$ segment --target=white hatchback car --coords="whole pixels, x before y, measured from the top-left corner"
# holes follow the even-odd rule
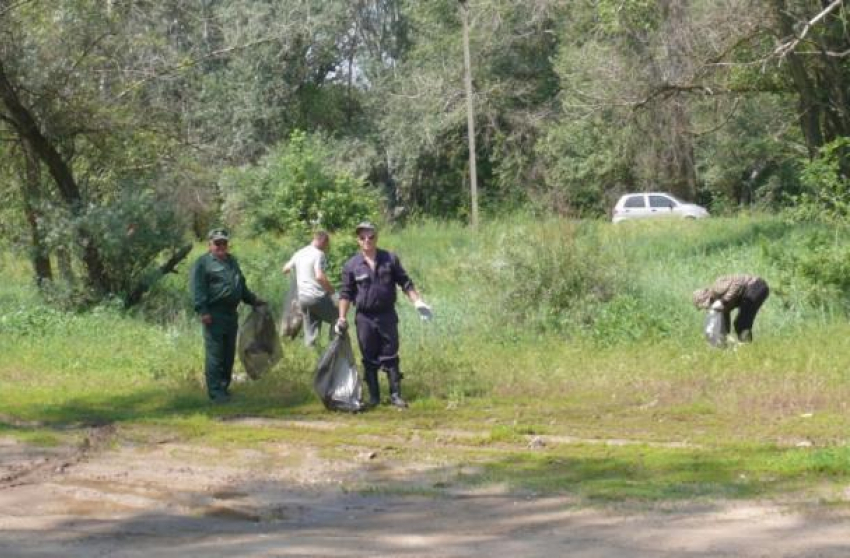
[[[672,216],[691,219],[707,218],[709,214],[706,209],[698,205],[685,202],[668,193],[646,192],[648,193],[632,193],[624,195],[619,199],[613,210],[612,217],[612,223],[618,223],[624,220]]]

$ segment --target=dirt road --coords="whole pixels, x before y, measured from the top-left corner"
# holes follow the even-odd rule
[[[412,557],[545,556],[649,558],[666,557],[799,557],[844,558],[850,555],[850,517],[816,508],[753,502],[687,503],[661,509],[588,508],[567,497],[511,493],[499,485],[478,489],[455,487],[444,480],[456,473],[449,466],[399,464],[379,450],[357,448],[348,459],[329,459],[308,445],[267,444],[260,448],[228,451],[163,439],[138,443],[114,439],[109,428],[94,429],[80,446],[39,450],[11,439],[0,438],[0,556],[4,558],[65,557],[314,557],[395,556]]]

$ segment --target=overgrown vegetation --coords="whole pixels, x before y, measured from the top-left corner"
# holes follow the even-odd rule
[[[452,425],[475,432],[478,448],[504,450],[519,464],[489,462],[482,478],[573,490],[584,480],[595,497],[757,494],[764,488],[846,478],[847,318],[850,306],[848,165],[850,53],[846,3],[794,0],[529,2],[229,0],[192,5],[176,0],[150,4],[69,0],[60,4],[21,1],[0,9],[0,252],[3,264],[0,288],[0,432],[48,440],[66,426],[102,422],[163,426],[209,439],[210,421],[235,413],[275,416],[325,416],[309,392],[315,353],[291,343],[279,368],[260,382],[240,385],[241,401],[229,409],[209,409],[201,392],[200,334],[188,307],[185,270],[211,225],[228,224],[251,288],[272,302],[282,298],[281,264],[319,227],[332,230],[331,276],[356,248],[350,228],[366,217],[381,222],[381,244],[396,249],[438,317],[423,325],[408,306],[402,306],[403,360],[414,411],[390,421],[384,411],[343,419],[385,435]],[[773,293],[756,324],[756,344],[725,352],[708,350],[698,334],[702,316],[689,305],[689,292],[733,271],[767,277]],[[631,223],[613,227],[602,220],[618,193],[662,189],[708,205],[714,217],[707,221]],[[682,443],[682,448],[603,451],[590,443],[567,446],[541,458],[526,451],[527,436],[540,434]],[[463,226],[471,211],[468,118],[474,123],[483,223],[476,231]],[[473,114],[467,114],[461,8],[469,10]],[[738,473],[765,479],[732,486]],[[485,459],[470,448],[461,459]]]
[[[408,304],[400,303],[404,386],[413,406],[407,414],[380,410],[356,416],[327,414],[309,388],[317,354],[296,342],[286,342],[282,364],[261,380],[236,385],[237,402],[226,408],[208,406],[202,387],[201,337],[188,307],[185,274],[166,277],[139,309],[129,314],[119,305],[104,305],[82,315],[45,307],[28,283],[25,263],[5,255],[0,300],[0,348],[6,357],[0,367],[0,432],[33,440],[52,440],[73,425],[112,423],[129,429],[166,428],[195,443],[254,444],[257,437],[250,428],[230,428],[219,438],[220,418],[238,416],[335,421],[337,431],[309,435],[321,447],[368,445],[376,434],[382,439],[420,437],[433,458],[481,466],[453,483],[505,482],[519,489],[570,492],[596,501],[765,496],[848,479],[845,447],[849,398],[846,294],[821,295],[822,276],[803,282],[786,258],[810,253],[811,224],[792,224],[778,217],[719,218],[696,222],[578,223],[518,216],[484,225],[478,234],[452,223],[428,222],[382,233],[381,245],[396,250],[436,314],[434,322],[422,324]],[[726,351],[709,348],[700,335],[702,315],[690,305],[690,292],[721,273],[756,272],[769,280],[773,291],[756,323],[754,344]],[[278,269],[294,239],[237,239],[233,245],[253,288],[271,301],[280,300],[285,286]],[[281,424],[260,438],[304,438]],[[394,450],[398,459],[417,459],[400,444]],[[847,235],[830,237],[835,245],[847,248]],[[534,436],[546,441],[538,449],[528,447]],[[604,440],[628,441],[612,449]]]
[[[185,254],[186,239],[197,239],[224,220],[243,226],[242,234],[302,234],[311,227],[345,228],[359,218],[382,216],[394,224],[408,218],[469,219],[472,211],[468,121],[475,124],[475,157],[482,213],[491,218],[523,210],[583,218],[604,215],[620,192],[662,190],[709,205],[713,214],[732,214],[741,209],[777,210],[796,205],[804,218],[846,220],[847,137],[850,133],[846,91],[850,88],[850,38],[846,3],[809,0],[692,0],[688,1],[600,0],[574,5],[555,0],[529,2],[435,0],[425,3],[402,0],[221,0],[196,6],[177,0],[163,0],[155,6],[85,0],[62,2],[16,2],[0,12],[0,229],[3,238],[30,259],[33,276],[60,305],[81,307],[118,297],[131,307]],[[472,98],[467,115],[462,14],[468,9]],[[570,301],[569,313],[581,312],[609,295],[600,292],[583,301]],[[562,308],[566,302],[551,286],[541,296]],[[542,316],[537,327],[550,328],[559,318]]]
[[[363,177],[355,177],[346,169],[334,168],[331,143],[320,135],[310,135],[295,131],[288,140],[254,166],[242,169],[228,169],[221,181],[225,199],[223,211],[232,225],[242,225],[246,233],[257,235],[266,233],[279,234],[284,233],[294,238],[309,236],[310,232],[319,229],[351,231],[358,222],[379,216],[381,208],[379,194],[365,187]]]

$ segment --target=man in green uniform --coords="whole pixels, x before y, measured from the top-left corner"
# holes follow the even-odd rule
[[[199,257],[193,265],[190,278],[194,309],[199,316],[203,326],[205,351],[205,377],[208,394],[213,402],[219,403],[228,401],[236,348],[238,325],[237,307],[241,301],[254,306],[266,304],[249,290],[236,258],[229,254],[229,235],[226,229],[213,229],[208,236],[208,253]]]

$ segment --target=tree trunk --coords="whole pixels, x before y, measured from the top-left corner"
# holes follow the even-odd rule
[[[44,243],[44,235],[40,223],[40,210],[38,206],[41,195],[41,176],[39,162],[24,144],[24,174],[21,178],[23,203],[25,216],[30,229],[30,252],[36,284],[40,287],[46,282],[54,279],[48,250]]]
[[[662,109],[666,114],[668,143],[664,149],[667,152],[663,155],[665,176],[669,181],[669,190],[674,194],[686,200],[694,200],[696,196],[696,169],[693,142],[691,133],[691,117],[686,100],[675,95],[667,101]],[[692,26],[689,17],[690,4],[688,0],[662,0],[661,5],[666,21],[664,36],[666,55],[666,67],[667,80],[671,83],[679,83],[690,79],[693,49],[690,43]]]
[[[29,110],[20,100],[15,89],[9,80],[2,60],[0,60],[0,102],[5,106],[7,119],[21,139],[38,159],[46,166],[58,189],[63,201],[74,215],[78,215],[83,208],[83,199],[70,167],[51,141],[43,134]],[[100,292],[108,292],[108,280],[105,269],[94,239],[86,230],[79,230],[78,237],[83,246],[83,261],[86,267],[88,282],[91,287]]]
[[[75,285],[76,281],[76,276],[75,276],[70,255],[66,247],[60,245],[56,250],[56,260],[60,278],[65,281],[69,285]]]
[[[471,76],[472,72],[469,42],[469,7],[466,0],[461,0],[461,11],[463,27],[464,78],[467,112],[467,124],[469,159],[471,225],[474,230],[478,225],[478,192],[476,158],[474,101]]]
[[[824,144],[824,140],[820,123],[821,109],[816,88],[811,77],[808,73],[804,61],[795,52],[791,51],[787,55],[784,60],[799,97],[798,103],[800,124],[806,143],[810,158],[814,158],[817,154],[819,148]],[[785,37],[792,37],[797,36],[794,27],[795,21],[787,9],[785,0],[773,0],[774,12],[777,18],[780,33]]]

